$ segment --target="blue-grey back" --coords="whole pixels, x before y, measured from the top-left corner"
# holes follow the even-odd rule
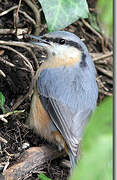
[[[72,152],[75,156],[77,153],[77,147],[81,139],[83,134],[84,128],[92,111],[95,109],[97,101],[98,95],[98,90],[96,80],[96,71],[93,63],[89,55],[87,56],[86,57],[86,64],[84,67],[79,63],[76,64],[71,67],[67,67],[51,68],[47,68],[42,70],[38,79],[37,80],[37,89],[43,100],[43,104],[45,108],[49,114],[54,124],[58,129],[66,141]],[[49,103],[49,108],[46,103],[46,99]],[[56,119],[55,117],[56,114]]]
[[[66,105],[71,109],[73,113],[81,110],[84,109],[90,108],[92,111],[96,106],[97,98],[98,94],[98,90],[96,80],[96,73],[95,69],[90,69],[90,64],[86,67],[82,68],[79,64],[77,64],[73,67],[68,67],[52,68],[44,69],[40,74],[40,76],[37,82],[37,85],[39,93],[46,97],[51,97],[57,100]]]

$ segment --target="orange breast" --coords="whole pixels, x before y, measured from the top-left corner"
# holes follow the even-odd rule
[[[46,138],[48,134],[49,136],[50,132],[51,134],[49,126],[50,124],[50,118],[48,114],[45,110],[42,105],[39,97],[37,93],[38,92],[34,92],[31,105],[29,120],[30,118],[30,126],[34,128],[36,131],[36,132],[40,134],[41,136]]]
[[[62,136],[59,132],[60,131],[52,131],[51,128],[51,124],[53,123],[50,118],[48,114],[44,108],[41,102],[38,94],[36,90],[33,95],[31,106],[29,118],[30,124],[31,127],[35,129],[37,133],[38,133],[43,137],[49,141],[55,144],[59,144],[64,148],[66,149],[66,144],[63,137]]]

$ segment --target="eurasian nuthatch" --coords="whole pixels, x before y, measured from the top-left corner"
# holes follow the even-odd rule
[[[34,92],[31,105],[30,114],[30,123],[31,127],[34,127],[39,134],[46,139],[51,142],[66,150],[69,154],[70,160],[72,167],[74,167],[76,163],[77,156],[78,146],[81,141],[84,129],[91,114],[94,109],[95,109],[98,95],[98,89],[96,81],[96,71],[92,60],[84,43],[77,36],[72,33],[64,31],[58,31],[39,36],[30,36],[34,41],[33,43],[43,47],[47,51],[47,56],[44,62],[37,71],[35,78],[34,88]]]

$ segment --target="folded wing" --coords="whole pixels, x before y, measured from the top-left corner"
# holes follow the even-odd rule
[[[77,151],[78,145],[79,144],[82,137],[83,131],[89,117],[92,111],[92,109],[90,106],[86,106],[86,102],[87,98],[84,90],[84,94],[82,94],[83,92],[82,86],[76,82],[79,77],[75,78],[75,72],[73,77],[72,73],[73,73],[70,68],[69,70],[56,68],[57,69],[45,69],[41,72],[39,77],[37,80],[37,89],[42,103],[44,107],[48,113],[51,118],[51,119],[57,128],[64,138],[69,148],[75,157],[77,155]],[[84,98],[86,99],[81,99]]]

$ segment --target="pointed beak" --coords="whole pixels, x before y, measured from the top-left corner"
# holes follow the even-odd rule
[[[42,47],[47,47],[52,45],[47,41],[41,38],[44,36],[40,36],[28,35],[29,39],[30,37],[31,43],[38,45]]]

